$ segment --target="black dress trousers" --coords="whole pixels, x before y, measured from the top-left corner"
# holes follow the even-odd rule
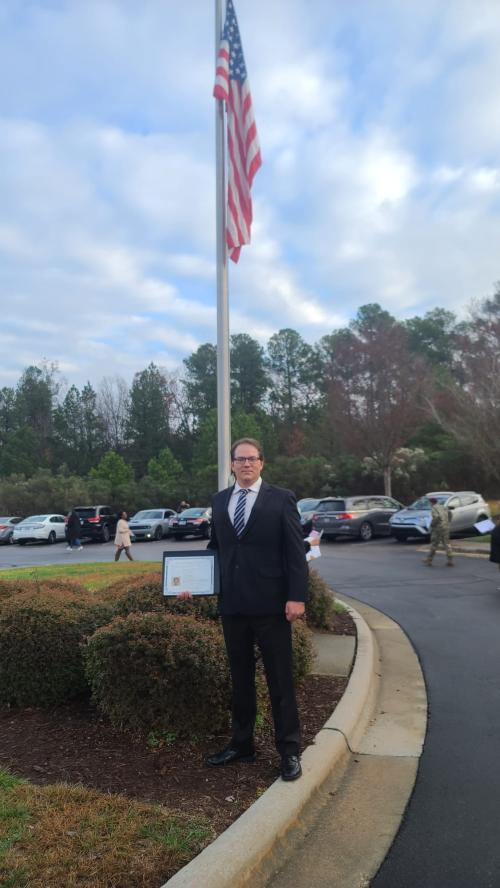
[[[270,696],[275,732],[275,742],[279,755],[300,755],[300,729],[293,677],[291,625],[283,613],[262,615],[244,614],[222,615],[222,623],[232,679],[232,745],[245,752],[254,751],[253,736],[257,710],[255,684],[255,641],[261,652]]]

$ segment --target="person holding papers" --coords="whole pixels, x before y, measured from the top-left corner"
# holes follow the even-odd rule
[[[300,752],[300,727],[293,680],[291,623],[304,614],[308,585],[308,570],[301,527],[294,493],[266,483],[260,476],[264,463],[261,445],[255,439],[243,438],[234,443],[231,449],[231,467],[236,480],[235,485],[216,494],[213,499],[211,538],[207,547],[218,551],[221,576],[219,605],[232,679],[232,739],[226,748],[206,759],[210,767],[223,766],[239,760],[253,761],[255,757],[254,731],[257,708],[256,703],[254,643],[258,644],[262,655],[271,701],[274,722],[276,747],[281,758],[281,777],[287,782],[301,777]]]

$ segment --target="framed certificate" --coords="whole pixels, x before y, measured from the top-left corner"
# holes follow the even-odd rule
[[[163,577],[162,590],[164,596],[176,597],[182,592],[189,592],[194,596],[200,595],[205,596],[218,594],[220,585],[218,555],[215,551],[206,550],[174,551],[163,552]]]

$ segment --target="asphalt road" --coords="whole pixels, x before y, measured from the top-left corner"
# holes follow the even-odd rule
[[[367,543],[324,544],[318,568],[339,595],[343,592],[384,612],[401,625],[411,640],[420,659],[426,681],[429,705],[428,730],[415,789],[398,835],[371,888],[500,888],[500,847],[498,825],[500,794],[500,572],[487,559],[456,555],[455,568],[446,568],[444,557],[437,557],[431,570],[422,564],[422,549],[416,545],[404,546],[386,541]]]
[[[0,570],[15,567],[36,567],[54,564],[104,562],[114,560],[115,548],[113,543],[84,542],[82,551],[66,552],[66,542],[60,542],[50,546],[44,543],[30,543],[23,546],[16,545],[4,545],[0,547]],[[190,538],[179,541],[166,539],[159,542],[137,542],[132,545],[132,555],[135,560],[157,561],[161,563],[163,552],[167,550],[190,549],[205,549],[207,544],[207,540]],[[121,556],[121,562],[127,561],[125,552]]]
[[[380,540],[365,544],[346,541],[322,544],[322,557],[315,564],[334,590],[367,603],[389,615],[403,627],[415,647],[425,675],[429,704],[428,731],[415,789],[400,831],[373,884],[373,888],[500,888],[500,843],[498,839],[498,809],[500,801],[500,573],[487,559],[468,556],[456,556],[454,569],[447,568],[443,556],[437,556],[431,570],[423,565],[421,547]],[[113,559],[113,544],[87,544],[81,552],[67,553],[64,544],[4,547],[0,548],[0,567],[44,565],[52,563],[106,561]],[[204,539],[178,542],[138,543],[132,547],[135,559],[161,561],[164,549],[206,547]]]

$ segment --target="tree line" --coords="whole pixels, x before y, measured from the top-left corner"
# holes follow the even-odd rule
[[[405,501],[430,488],[472,488],[497,498],[500,490],[500,364],[500,287],[497,283],[492,296],[472,305],[464,319],[441,307],[400,322],[377,303],[363,305],[348,325],[310,344],[296,331],[287,327],[272,335],[265,348],[248,334],[234,334],[230,341],[232,439],[246,435],[262,439],[267,459],[266,478],[293,489],[300,496],[383,491]],[[16,385],[0,389],[0,513],[64,510],[79,502],[108,502],[131,509],[172,504],[181,498],[203,505],[217,487],[216,346],[206,342],[187,358],[177,373],[169,373],[153,363],[136,373],[130,385],[118,376],[104,377],[98,387],[67,385],[55,364],[26,367]]]

